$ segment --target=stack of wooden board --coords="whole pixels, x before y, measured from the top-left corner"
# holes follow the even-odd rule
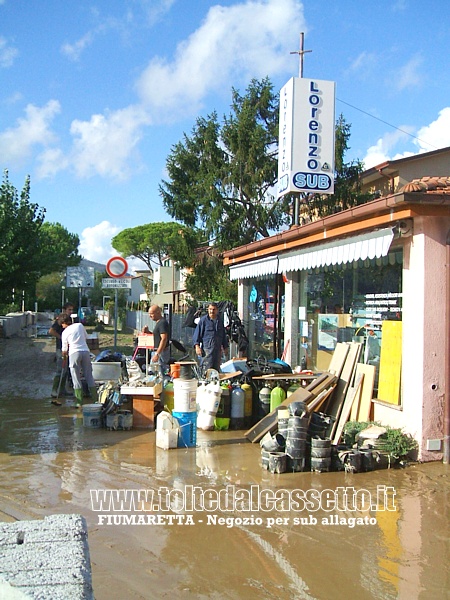
[[[282,402],[280,406],[287,406],[293,402],[303,401],[307,406],[308,411],[320,410],[320,408],[333,391],[336,384],[337,379],[335,375],[329,372],[323,372],[307,386],[299,388],[291,395]],[[259,442],[267,432],[273,433],[277,428],[278,424],[277,419],[277,408],[266,415],[250,429],[244,435],[252,442]]]
[[[335,373],[339,378],[333,394],[323,408],[324,412],[335,419],[330,432],[330,436],[334,445],[338,443],[342,434],[345,424],[349,419],[364,422],[370,420],[371,405],[375,376],[375,366],[364,364],[358,362],[362,351],[362,344],[358,342],[338,343],[334,352],[330,366],[330,371]]]
[[[362,344],[358,342],[344,342],[337,344],[330,363],[328,371],[324,372],[305,387],[300,388],[282,402],[281,406],[287,406],[293,402],[300,401],[305,402],[308,412],[321,411],[332,417],[329,435],[334,445],[338,443],[342,434],[345,424],[349,419],[364,422],[370,420],[371,405],[375,375],[375,366],[358,363],[362,349]],[[274,433],[277,428],[277,408],[264,417],[244,434],[252,442],[257,442],[268,432]]]

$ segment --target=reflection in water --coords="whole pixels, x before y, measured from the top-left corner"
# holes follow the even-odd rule
[[[155,433],[145,431],[109,431],[84,428],[80,413],[66,406],[56,411],[34,401],[13,402],[5,398],[0,407],[0,515],[21,514],[20,518],[36,518],[55,513],[81,513],[87,518],[96,600],[117,597],[146,598],[150,597],[240,599],[250,600],[311,598],[320,600],[377,599],[391,600],[444,599],[450,586],[448,564],[448,468],[439,464],[418,465],[402,470],[388,470],[356,475],[341,473],[304,473],[273,475],[260,468],[260,446],[235,441],[236,432],[199,432],[199,447],[164,450],[155,447]],[[253,485],[260,491],[285,492],[316,490],[319,494],[344,488],[366,489],[377,500],[377,489],[383,485],[395,488],[397,510],[368,513],[377,520],[375,525],[350,526],[349,518],[363,517],[368,514],[357,510],[326,510],[324,506],[297,511],[284,511],[281,506],[247,512],[241,506],[232,511],[199,511],[192,513],[196,525],[99,525],[98,514],[91,505],[91,490],[150,490],[156,493],[163,487],[181,492],[189,485],[218,492],[228,485],[247,490]],[[210,524],[208,514],[239,519],[232,524]],[[145,506],[146,514],[159,514],[149,502]],[[225,441],[227,437],[236,443],[211,445],[211,440]],[[347,518],[347,525],[336,525],[342,517]],[[251,524],[243,522],[244,517],[255,517]],[[274,519],[268,527],[268,518]]]

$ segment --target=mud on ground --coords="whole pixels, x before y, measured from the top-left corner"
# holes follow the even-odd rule
[[[95,599],[100,600],[143,600],[164,598],[191,600],[330,600],[376,600],[447,599],[449,586],[449,469],[441,464],[414,465],[405,469],[356,474],[336,473],[289,473],[275,475],[261,469],[259,446],[242,440],[242,432],[199,432],[197,447],[163,450],[155,446],[155,433],[144,430],[116,431],[84,428],[82,416],[69,398],[59,407],[51,406],[49,395],[55,366],[53,339],[0,338],[0,521],[39,519],[52,514],[82,514],[87,520]],[[195,524],[108,524],[107,519],[124,515],[102,508],[103,522],[92,504],[92,490],[142,490],[157,494],[163,489],[183,493],[189,486],[218,492],[232,485],[237,491],[253,488],[258,492],[293,494],[306,492],[325,493],[339,489],[369,491],[373,496],[386,487],[395,490],[395,511],[370,512],[376,524],[352,526],[353,520],[365,516],[360,510],[328,510],[326,506],[287,510],[282,503],[270,510],[197,511],[192,516]],[[208,524],[211,516],[230,520]],[[144,516],[158,515],[155,505]]]

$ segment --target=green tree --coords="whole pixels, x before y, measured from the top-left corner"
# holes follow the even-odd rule
[[[197,300],[212,301],[230,300],[237,304],[237,283],[230,281],[228,267],[224,267],[221,257],[210,250],[202,253],[195,267],[186,279],[186,289],[187,293]]]
[[[363,163],[359,160],[352,161],[348,163],[345,162],[345,153],[350,149],[349,142],[351,133],[351,125],[347,123],[343,115],[341,113],[336,123],[335,136],[335,179],[334,194],[327,195],[313,194],[307,198],[307,211],[311,220],[323,217],[357,205],[365,203],[372,199],[372,195],[361,192],[361,185],[360,176],[364,169]]]
[[[182,267],[192,265],[194,258],[194,250],[199,241],[199,234],[193,229],[174,222],[156,222],[123,230],[112,239],[112,246],[125,257],[135,257],[140,259],[153,271],[152,262],[161,266],[165,257],[169,256]]]
[[[265,237],[288,222],[288,200],[277,201],[272,192],[277,176],[278,98],[274,93],[272,84],[267,78],[261,81],[252,80],[243,97],[233,88],[231,111],[220,124],[215,111],[206,118],[198,118],[191,136],[184,135],[183,141],[173,146],[166,165],[170,180],[161,182],[160,191],[164,205],[169,214],[186,225],[202,229],[209,240],[214,240],[218,250],[227,249]]]
[[[76,266],[81,262],[81,257],[78,252],[80,240],[78,235],[69,233],[67,229],[58,223],[52,223],[44,222],[40,228],[39,237],[40,238],[38,259],[39,263],[39,269],[42,276],[57,271],[63,271],[68,266]]]
[[[9,180],[8,171],[5,170],[0,192],[0,303],[7,304],[16,296],[25,292],[26,305],[31,308],[36,297],[36,285],[40,277],[54,273],[60,278],[59,289],[63,283],[62,270],[68,265],[77,265],[81,259],[78,253],[79,239],[77,235],[69,233],[60,223],[48,223],[44,221],[45,209],[30,201],[30,178],[27,177],[20,196]],[[43,291],[48,282],[44,281],[38,292],[39,300],[47,296]]]
[[[49,274],[43,275],[38,281],[36,285],[36,297],[38,304],[40,310],[45,309],[53,310],[56,308],[60,307],[62,299],[62,285],[64,285],[64,273],[55,271]]]
[[[39,250],[41,242],[40,231],[44,220],[45,210],[37,205],[30,202],[30,178],[27,177],[20,196],[14,186],[10,183],[7,170],[5,170],[3,180],[0,189],[0,303],[10,303],[14,296],[14,291],[32,290],[40,274],[39,258],[40,254]]]

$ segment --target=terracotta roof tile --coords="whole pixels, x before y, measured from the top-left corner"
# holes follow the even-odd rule
[[[413,192],[429,192],[450,193],[450,177],[427,176],[425,177],[417,178],[406,184],[400,189],[400,192],[408,193]]]

